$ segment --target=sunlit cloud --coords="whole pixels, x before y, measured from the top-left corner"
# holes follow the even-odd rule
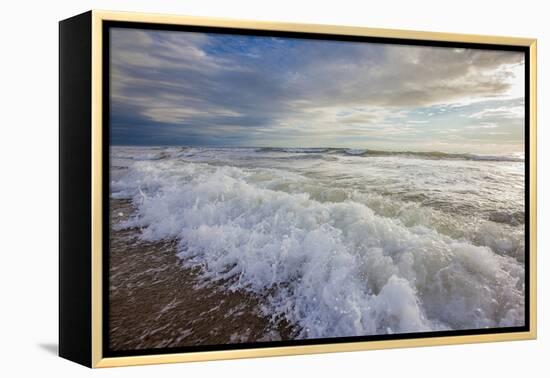
[[[424,149],[443,148],[454,151],[471,150],[511,151],[522,147],[524,120],[524,54],[516,52],[313,40],[114,28],[111,32],[111,132],[113,144],[156,144],[254,146],[287,146],[310,147],[323,146],[398,149]]]
[[[502,106],[504,107],[492,108],[484,109],[478,112],[476,112],[468,116],[470,118],[482,119],[489,118],[510,119],[517,118],[523,118],[525,113],[525,108],[522,106],[506,107]]]

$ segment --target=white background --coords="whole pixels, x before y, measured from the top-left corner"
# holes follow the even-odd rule
[[[549,190],[549,172],[545,164],[550,160],[549,135],[546,125],[549,114],[550,23],[544,1],[483,1],[479,0],[431,1],[358,1],[334,0],[329,2],[289,0],[250,1],[240,0],[73,1],[61,2],[13,0],[3,2],[0,39],[1,88],[0,151],[1,172],[0,191],[1,268],[0,279],[0,375],[5,377],[45,375],[75,377],[95,375],[103,377],[122,376],[192,377],[227,376],[252,377],[329,376],[470,377],[482,376],[489,377],[548,376],[550,353],[547,301],[549,283],[547,253],[549,242],[550,204],[545,192]],[[539,39],[539,124],[539,177],[539,265],[539,340],[530,341],[333,354],[109,369],[91,371],[56,356],[57,341],[58,155],[58,21],[92,8],[308,23],[320,23],[481,34],[535,37]]]

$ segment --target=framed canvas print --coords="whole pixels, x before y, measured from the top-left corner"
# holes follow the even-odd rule
[[[536,338],[536,41],[532,39],[449,34],[334,26],[269,23],[175,16],[92,11],[60,22],[60,356],[87,366],[98,367],[479,342]]]

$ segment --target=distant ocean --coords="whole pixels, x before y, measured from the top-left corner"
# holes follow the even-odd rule
[[[297,338],[314,338],[515,326],[524,325],[525,271],[524,157],[519,154],[496,156],[431,152],[395,152],[326,148],[204,148],[178,147],[127,147],[111,146],[111,198],[131,200],[136,212],[129,219],[113,225],[118,229],[139,228],[142,241],[177,240],[177,254],[185,266],[200,268],[200,279],[205,282],[224,282],[228,291],[243,290],[261,299],[261,312],[267,317],[282,317],[299,330]]]

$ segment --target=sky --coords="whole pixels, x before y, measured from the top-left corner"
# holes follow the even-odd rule
[[[511,153],[524,151],[524,56],[523,52],[383,44],[305,39],[114,28],[110,30],[111,61],[110,65],[111,143],[115,145],[162,145],[260,147],[322,147],[365,148],[383,150],[494,153]]]

